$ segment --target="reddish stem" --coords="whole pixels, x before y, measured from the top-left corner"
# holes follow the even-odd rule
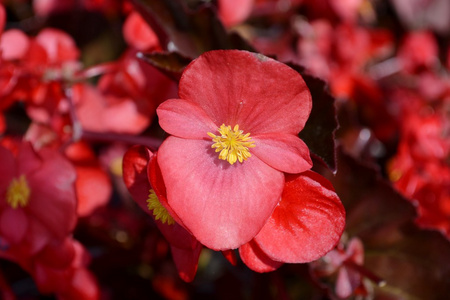
[[[383,286],[386,284],[385,280],[381,279],[381,278],[362,266],[357,264],[351,260],[346,260],[345,262],[344,260],[344,265],[352,269],[353,269],[379,286]]]

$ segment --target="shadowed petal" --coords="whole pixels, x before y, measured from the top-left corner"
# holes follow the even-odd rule
[[[262,273],[265,272],[270,272],[276,270],[284,263],[280,262],[274,261],[267,256],[259,247],[253,240],[248,243],[243,245],[239,249],[239,253],[242,260],[248,267],[254,271]]]
[[[183,249],[172,246],[171,247],[172,256],[180,277],[182,279],[187,282],[191,282],[194,278],[197,270],[198,265],[198,261],[201,251],[203,247],[200,243],[196,243],[196,246],[192,249]]]
[[[218,159],[218,154],[211,149],[211,142],[199,140],[186,140],[171,136],[165,140],[158,152],[158,160],[167,189],[168,204],[183,221],[188,230],[204,245],[215,250],[224,250],[237,248],[252,239],[262,227],[279,201],[284,182],[284,177],[282,173],[270,167],[256,157],[252,157],[242,163],[231,165],[227,162]]]
[[[309,262],[319,258],[332,249],[339,240],[345,226],[345,212],[343,206],[329,181],[320,175],[311,171],[307,171],[301,174],[286,176],[286,184],[279,204],[268,221],[255,238],[256,242],[265,253],[273,260],[291,263],[300,263]]]
[[[292,173],[300,173],[312,168],[312,163],[308,147],[301,139],[296,136],[291,134],[272,133],[258,135],[252,138],[255,143],[255,147],[251,148],[251,152],[270,166],[283,172]]]

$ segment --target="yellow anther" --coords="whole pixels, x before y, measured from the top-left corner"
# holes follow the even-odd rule
[[[251,156],[249,149],[255,147],[254,142],[251,140],[250,133],[243,134],[243,130],[239,130],[239,125],[235,125],[233,129],[228,125],[222,124],[218,130],[221,135],[215,135],[209,132],[207,134],[213,139],[211,140],[215,143],[210,147],[215,148],[215,152],[219,152],[219,159],[228,161],[232,166],[237,160],[241,163],[245,160]]]
[[[14,209],[18,207],[24,207],[28,204],[31,191],[29,187],[25,176],[22,175],[18,178],[13,178],[7,190],[6,195],[6,199],[8,204]]]
[[[160,202],[153,189],[150,189],[149,194],[147,201],[147,206],[150,211],[153,211],[153,215],[155,216],[155,219],[161,221],[163,224],[168,223],[166,224],[171,225],[176,224],[174,220],[167,210]]]

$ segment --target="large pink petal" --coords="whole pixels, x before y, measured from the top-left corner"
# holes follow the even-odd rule
[[[249,151],[255,155],[270,166],[283,172],[292,173],[300,173],[309,169],[312,167],[312,163],[308,147],[301,139],[296,136],[291,134],[275,133],[266,133],[268,134],[263,134],[253,137],[256,146]]]
[[[212,122],[211,118],[207,116],[205,112],[197,105],[191,102],[180,99],[172,99],[164,102],[158,107],[157,111],[160,126],[168,133],[179,137],[193,139],[198,139],[209,138],[206,132],[211,132],[216,133],[217,129],[221,124],[217,125]]]
[[[327,179],[312,171],[308,171],[298,175],[287,176],[284,190],[279,204],[268,221],[255,238],[256,242],[267,255],[273,260],[291,263],[301,263],[308,262],[318,259],[332,249],[340,239],[345,223],[345,212],[341,202]]]
[[[31,192],[29,202],[25,208],[28,214],[44,225],[49,232],[55,237],[61,239],[65,237],[75,226],[77,219],[76,208],[77,210],[77,201],[75,193],[75,185],[76,173],[74,168],[71,163],[58,153],[53,151],[40,151],[43,159],[43,163],[41,168],[27,177]]]
[[[273,211],[280,198],[284,182],[284,177],[282,173],[268,166],[256,157],[252,157],[243,163],[238,163],[231,165],[227,162],[218,159],[218,155],[211,147],[211,142],[199,140],[186,140],[171,136],[165,140],[158,152],[158,160],[167,189],[167,198],[170,206],[182,220],[187,229],[204,245],[215,250],[224,250],[237,248],[250,240],[257,234]]]
[[[41,168],[42,163],[42,159],[38,154],[33,148],[30,142],[23,142],[20,146],[18,151],[16,160],[18,165],[17,176],[23,175],[27,175]]]
[[[10,207],[6,207],[0,214],[0,236],[5,239],[7,243],[16,244],[22,241],[25,235],[28,228],[28,220],[26,215],[22,209],[14,209]]]
[[[312,108],[311,94],[301,76],[291,68],[279,62],[259,54],[236,50],[218,50],[204,53],[187,67],[181,78],[179,88],[179,97],[197,104],[202,108],[215,124],[223,124],[233,126],[238,124],[245,133],[249,132],[253,135],[270,132],[283,132],[296,134],[303,128]]]
[[[198,260],[202,249],[202,245],[200,243],[196,243],[195,247],[192,249],[184,249],[171,246],[171,250],[173,259],[179,274],[180,278],[187,282],[191,282],[194,278],[197,270],[198,264]]]
[[[265,272],[270,272],[276,270],[284,263],[280,262],[274,261],[267,256],[259,247],[253,240],[248,243],[243,245],[239,249],[239,253],[242,260],[251,270],[262,273]]]

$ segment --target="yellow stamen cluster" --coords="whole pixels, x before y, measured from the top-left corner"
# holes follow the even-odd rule
[[[218,130],[221,135],[215,135],[209,132],[207,133],[212,139],[214,143],[211,147],[216,149],[215,152],[220,152],[219,159],[228,161],[232,166],[237,160],[241,163],[245,160],[251,156],[249,149],[255,147],[254,142],[251,140],[250,133],[244,135],[242,130],[239,130],[239,125],[235,125],[233,129],[231,129],[231,126],[226,126],[223,123]]]
[[[160,220],[163,224],[168,223],[166,224],[171,225],[175,224],[174,220],[167,210],[160,202],[153,189],[150,189],[149,194],[147,201],[147,206],[150,211],[153,211],[153,215],[154,215],[156,220]]]
[[[6,195],[6,199],[8,204],[14,209],[18,207],[24,207],[28,204],[31,191],[28,185],[25,175],[22,175],[18,178],[14,178],[11,182],[7,190]]]

